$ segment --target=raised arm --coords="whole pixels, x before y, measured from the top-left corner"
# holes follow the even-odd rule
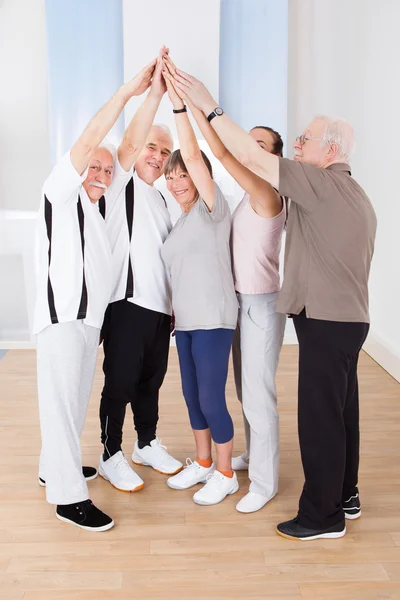
[[[214,156],[221,162],[224,167],[245,192],[249,194],[253,208],[260,216],[268,218],[276,216],[282,210],[282,203],[279,195],[269,183],[251,171],[237,160],[227,149],[203,113],[198,109],[188,100],[187,102],[198,125]]]
[[[93,152],[102,141],[114,124],[129,99],[133,96],[142,94],[150,85],[156,64],[156,58],[128,83],[123,84],[115,94],[95,116],[90,122],[80,137],[71,149],[70,155],[73,166],[80,175],[85,171]]]
[[[166,87],[162,72],[163,67],[162,56],[169,50],[163,46],[158,57],[153,76],[150,90],[145,100],[136,112],[126,130],[123,138],[118,150],[118,158],[121,165],[125,171],[129,171],[136,160],[145,143],[156,114],[163,96],[166,91]]]
[[[209,210],[213,211],[215,190],[214,182],[204,162],[194,131],[190,122],[186,111],[175,114],[175,120],[177,128],[181,155],[189,174],[201,197],[206,204]],[[168,68],[168,63],[164,61],[165,66],[163,73],[167,87],[169,97],[175,111],[185,108],[184,102],[175,89],[173,84],[173,80]]]
[[[225,146],[239,162],[264,180],[270,183],[275,189],[279,189],[279,161],[278,157],[260,148],[256,141],[225,114],[212,119],[211,125]],[[177,68],[173,75],[175,88],[181,94],[183,98],[187,99],[207,117],[218,105],[202,82],[201,82]]]

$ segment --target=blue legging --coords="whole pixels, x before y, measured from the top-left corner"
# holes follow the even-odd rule
[[[230,441],[233,437],[233,423],[227,408],[225,394],[229,357],[234,331],[229,329],[214,329],[211,330],[176,331],[176,339],[181,373],[183,394],[187,405],[192,429],[197,430],[210,429],[212,440],[220,444]]]

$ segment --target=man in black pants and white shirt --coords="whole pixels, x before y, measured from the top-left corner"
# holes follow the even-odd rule
[[[96,363],[100,330],[112,290],[112,256],[105,225],[97,204],[112,182],[114,166],[114,158],[108,147],[98,146],[113,125],[129,99],[144,92],[150,85],[156,64],[155,60],[130,82],[123,85],[93,119],[73,147],[54,168],[44,185],[37,227],[37,296],[33,333],[37,334],[37,370],[39,407],[42,444],[39,472],[39,481],[46,489],[47,502],[57,505],[56,516],[61,520],[91,531],[104,531],[113,527],[114,521],[97,508],[89,499],[86,477],[92,480],[97,474],[96,468],[82,467],[80,441],[90,396]]]
[[[105,357],[103,367],[105,379],[100,408],[100,418],[104,451],[100,458],[99,474],[121,491],[135,491],[143,488],[143,481],[130,466],[122,451],[122,433],[127,403],[131,405],[138,437],[132,457],[134,463],[149,466],[162,473],[172,474],[182,470],[182,464],[167,453],[156,436],[159,392],[167,369],[171,326],[171,296],[167,276],[160,252],[162,245],[172,228],[170,217],[164,198],[153,184],[163,173],[165,163],[173,148],[171,134],[165,127],[152,124],[160,102],[166,90],[162,74],[162,62],[160,57],[146,101],[151,108],[145,112],[139,108],[127,130],[118,151],[112,195],[107,196],[103,209],[113,256],[114,286],[111,302],[106,312],[102,333]],[[131,131],[139,122],[143,133],[143,144],[139,147],[131,142]]]

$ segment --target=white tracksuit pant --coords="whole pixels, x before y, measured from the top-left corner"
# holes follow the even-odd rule
[[[279,420],[275,379],[285,328],[286,316],[275,312],[279,293],[249,295],[238,294],[239,306],[239,316],[233,344],[233,360],[237,395],[242,404],[247,450],[249,457],[249,477],[251,481],[250,491],[260,494],[270,499],[275,496],[278,490],[279,462],[280,453],[279,444]]]
[[[100,331],[96,328],[86,325],[81,320],[51,325],[37,335],[37,370],[39,409],[42,444],[39,471],[39,476],[46,481],[46,499],[51,504],[70,504],[88,499],[88,491],[86,481],[82,473],[82,464],[80,438],[85,420],[91,392],[97,357]]]

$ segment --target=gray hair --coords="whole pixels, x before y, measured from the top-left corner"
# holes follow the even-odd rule
[[[115,145],[111,143],[106,139],[97,147],[99,148],[103,148],[107,150],[111,155],[113,159],[114,165],[117,157],[117,149]]]
[[[326,124],[321,145],[322,146],[333,143],[337,145],[339,155],[345,162],[349,162],[353,154],[355,145],[353,129],[349,123],[343,119],[329,117],[325,115],[317,115],[314,120],[319,120]]]
[[[174,139],[172,135],[171,131],[167,125],[159,123],[153,123],[153,127],[157,127],[159,128],[170,137],[171,141],[171,147],[173,151],[174,143]]]

